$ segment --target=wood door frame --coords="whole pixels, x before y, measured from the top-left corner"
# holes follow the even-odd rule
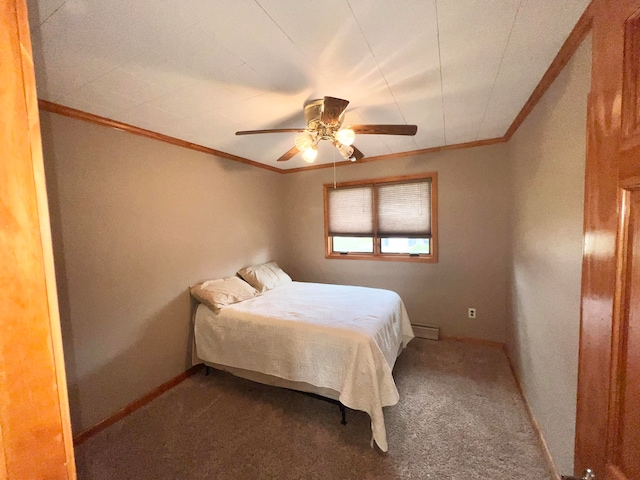
[[[56,288],[48,205],[47,201],[33,60],[25,0],[5,0],[0,3],[0,122],[0,143],[3,147],[0,172],[0,286],[3,292],[3,307],[0,313],[0,450],[0,479],[40,478],[69,479],[76,478]]]
[[[584,240],[581,306],[581,318],[574,474],[579,475],[586,468],[592,468],[599,478],[605,477],[609,431],[609,419],[614,419],[616,399],[610,388],[615,379],[620,339],[618,329],[624,285],[624,253],[626,246],[626,220],[618,211],[628,195],[619,186],[618,149],[621,127],[620,103],[623,79],[623,58],[619,45],[624,44],[624,29],[620,29],[620,18],[640,6],[639,0],[593,0],[591,4],[593,48],[592,79],[587,126],[587,149],[585,183]]]

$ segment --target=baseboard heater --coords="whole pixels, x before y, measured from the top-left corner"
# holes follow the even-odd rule
[[[416,325],[412,324],[412,326],[414,333],[417,338],[421,338],[435,340],[439,340],[439,335],[440,331],[438,327],[433,327],[420,325]]]

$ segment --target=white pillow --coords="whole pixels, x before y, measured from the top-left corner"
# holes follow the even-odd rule
[[[193,297],[210,308],[215,311],[219,311],[222,307],[255,297],[259,293],[250,284],[235,276],[222,279],[211,280],[192,286],[190,290]]]
[[[265,264],[247,267],[238,271],[238,275],[241,277],[260,293],[262,293],[292,281],[291,277],[284,272],[277,264],[276,262],[270,262]]]

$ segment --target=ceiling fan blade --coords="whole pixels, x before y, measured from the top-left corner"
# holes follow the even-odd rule
[[[325,96],[324,99],[323,109],[322,113],[321,120],[325,125],[331,126],[335,125],[339,123],[340,117],[346,108],[349,103],[349,101],[337,98]]]
[[[285,153],[279,158],[277,160],[278,162],[283,161],[285,161],[289,160],[299,152],[299,150],[295,146]]]
[[[350,146],[354,149],[353,155],[356,159],[357,162],[366,156],[357,148],[353,145]]]
[[[306,129],[302,128],[291,128],[287,129],[271,129],[259,130],[243,131],[239,131],[234,134],[238,135],[249,135],[253,134],[276,133],[289,133],[302,132]]]
[[[399,135],[407,135],[412,136],[416,134],[417,130],[417,125],[402,125],[398,124],[396,125],[355,125],[349,127],[357,134],[376,134]]]

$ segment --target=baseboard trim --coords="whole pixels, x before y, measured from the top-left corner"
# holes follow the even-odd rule
[[[505,345],[504,343],[489,340],[470,337],[451,336],[447,335],[441,335],[441,340],[446,341],[452,341],[466,343],[483,345],[499,349],[504,349]]]
[[[86,430],[74,436],[73,441],[74,445],[78,445],[110,426],[121,420],[151,401],[158,397],[163,393],[174,387],[203,368],[202,364],[193,366],[186,371],[174,377],[133,402],[127,405],[113,414],[90,427]]]
[[[553,476],[554,480],[561,480],[561,477],[556,465],[551,454],[541,429],[526,398],[520,379],[507,347],[505,343],[504,348],[503,348],[519,392],[525,406],[526,410],[535,432],[542,447],[543,453],[548,466]]]

